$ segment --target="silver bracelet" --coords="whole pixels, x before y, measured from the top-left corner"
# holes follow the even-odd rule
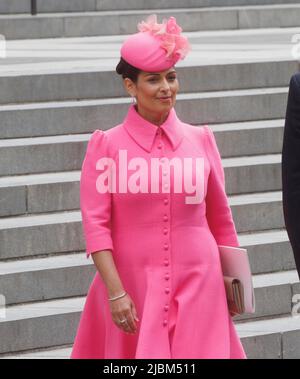
[[[109,298],[108,300],[112,301],[120,298],[126,295],[127,294],[126,290],[124,293],[115,297]]]

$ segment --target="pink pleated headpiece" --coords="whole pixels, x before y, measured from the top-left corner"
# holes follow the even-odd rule
[[[152,14],[144,21],[138,23],[138,28],[139,32],[131,35],[124,41],[120,51],[123,59],[133,66],[144,71],[151,72],[166,70],[175,65],[179,59],[184,59],[187,54],[191,50],[191,46],[187,38],[181,34],[182,28],[176,23],[176,19],[172,16],[168,20],[164,18],[162,23],[157,23],[157,18],[156,14]]]

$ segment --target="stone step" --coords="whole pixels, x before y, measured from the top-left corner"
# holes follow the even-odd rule
[[[284,227],[284,222],[282,206],[282,195],[281,191],[275,191],[271,192],[264,192],[251,194],[235,195],[229,197],[229,204],[231,207],[234,221],[238,232],[247,232],[260,231],[274,229],[279,229]]]
[[[241,246],[247,248],[249,255],[249,259],[252,273],[256,274],[290,270],[295,268],[294,256],[285,229],[279,229],[260,232],[239,233],[239,241]],[[54,254],[53,263],[57,268],[57,262],[67,265],[73,258],[76,271],[82,262],[84,266],[90,262],[85,260],[85,253],[83,261],[80,254],[71,252],[66,255],[60,256]],[[33,262],[40,262],[40,265],[46,263],[48,269],[52,260],[44,259],[48,256],[45,253],[41,261],[35,260]],[[13,303],[16,302],[15,298],[22,295],[18,292],[13,291],[12,296],[12,300],[6,300]],[[12,267],[20,265],[23,269],[23,260],[15,262],[11,260]],[[11,261],[8,261],[3,261],[3,274],[9,265],[5,265]],[[50,288],[51,294],[53,294],[51,284],[44,288],[46,289]],[[36,281],[40,279],[40,274],[38,271]],[[84,268],[83,269],[89,272],[90,268]],[[72,269],[70,267],[70,271],[74,277]],[[38,256],[38,251],[34,256]],[[15,258],[21,258],[23,257],[17,256]],[[36,268],[36,263],[32,263],[33,264]],[[32,301],[38,299],[32,298]],[[63,295],[61,291],[59,295]],[[28,264],[31,264],[31,259]],[[38,291],[39,286],[37,286]]]
[[[256,232],[249,232],[239,233],[238,236],[240,246],[247,249],[252,273],[255,274],[261,274],[274,272],[291,270],[295,269],[295,264],[293,252],[285,229],[275,229],[271,230]]]
[[[48,13],[55,12],[75,12],[82,11],[80,12],[89,11],[94,11],[101,8],[96,7],[96,0],[87,0],[83,1],[77,0],[50,0],[52,1],[36,0],[37,13],[48,12]],[[3,14],[31,13],[31,2],[27,0],[11,0],[9,1],[0,1],[0,13]]]
[[[30,259],[13,260],[5,262],[0,262],[0,284],[1,292],[5,297],[6,305],[18,304],[28,302],[52,300],[67,297],[81,296],[86,295],[90,284],[96,269],[92,260],[87,260],[85,253],[81,252]],[[17,285],[18,291],[15,290]]]
[[[90,136],[89,134],[79,135],[71,135],[23,138],[0,140],[0,170],[2,175],[11,175],[35,173],[63,171],[80,169],[81,167],[88,140]]]
[[[31,303],[6,307],[5,318],[0,318],[0,330],[1,338],[0,353],[23,351],[28,349],[48,347],[73,343],[81,312],[83,308],[85,297],[78,297],[74,298],[70,298]]]
[[[65,299],[46,301],[10,306],[5,309],[5,318],[0,319],[0,329],[3,342],[0,347],[0,354],[11,353],[33,349],[48,348],[52,346],[65,345],[73,343],[76,331],[85,300],[85,296]],[[256,280],[260,285],[259,290],[262,294],[258,296],[257,302],[265,308],[267,304],[277,313],[277,317],[272,319],[235,321],[237,330],[248,354],[258,355],[264,347],[264,355],[273,358],[278,354],[278,359],[282,353],[286,357],[291,354],[299,354],[299,349],[295,349],[295,342],[298,341],[297,348],[299,344],[300,318],[291,314],[292,289],[291,285],[295,283],[295,290],[299,291],[300,287],[295,282],[295,272],[272,274],[274,288],[265,287],[266,280],[270,281],[271,275],[267,278],[262,276]],[[275,288],[279,289],[282,283],[280,298],[276,296],[276,302],[272,302]],[[283,351],[280,351],[281,341],[283,345]]]
[[[258,275],[253,275],[253,285],[255,294],[256,310],[254,314],[248,314],[240,316],[235,316],[234,321],[241,321],[266,317],[273,317],[285,314],[291,314],[293,305],[292,301],[294,296],[300,293],[300,284],[298,274],[296,270]]]
[[[282,149],[284,119],[268,120],[247,121],[231,123],[217,124],[208,124],[213,131],[219,147],[222,157],[235,157],[249,155],[272,154],[281,153]],[[25,138],[8,135],[9,130],[5,129],[6,133],[5,137],[11,137],[8,139],[5,138],[0,141],[0,147],[5,148],[10,150],[12,154],[18,155],[17,150],[28,148],[31,149],[33,145],[46,148],[51,144],[58,144],[57,148],[62,149],[70,144],[81,143],[86,147],[86,143],[90,137],[91,133],[86,134],[47,136]],[[24,145],[22,147],[22,141],[24,141]],[[246,145],[242,142],[247,141]]]
[[[185,8],[237,6],[238,5],[245,6],[249,5],[249,1],[245,0],[227,0],[225,4],[223,0],[185,0],[184,4],[181,0],[127,0],[125,3],[124,0],[86,0],[83,2],[79,0],[52,0],[49,2],[41,0],[37,0],[37,13],[69,12],[115,10],[162,9]],[[26,0],[11,0],[8,2],[0,2],[0,13],[6,14],[25,13],[31,13],[30,1]],[[265,5],[284,4],[285,0],[251,0],[251,5]],[[289,0],[289,4],[298,3],[298,0]]]
[[[106,129],[122,121],[127,111],[129,98],[119,98],[117,99],[106,99],[54,102],[27,104],[4,105],[0,107],[1,116],[0,131],[1,138],[24,135],[56,134],[67,133],[71,127],[70,132],[89,131],[103,124],[103,128]],[[244,119],[271,118],[277,115],[267,110],[273,107],[279,111],[278,118],[283,116],[285,112],[285,103],[287,99],[287,87],[277,87],[276,88],[221,91],[198,93],[178,94],[176,108],[180,117],[190,123],[206,122],[210,123],[221,122],[241,121]],[[216,106],[221,111],[217,114],[212,113]],[[120,111],[115,112],[117,104]],[[252,108],[248,109],[250,100]],[[237,111],[232,114],[231,109]],[[112,113],[111,107],[115,107]],[[234,113],[236,119],[232,119]]]
[[[40,76],[28,75],[0,77],[0,101],[6,103],[14,101],[23,104],[8,104],[0,105],[0,138],[29,137],[47,135],[88,132],[100,125],[104,130],[117,123],[121,122],[130,101],[128,97],[124,98],[112,98],[100,99],[99,96],[122,96],[120,82],[112,87],[117,91],[107,89],[103,92],[99,79],[112,84],[115,80],[113,73],[111,78],[104,78],[100,72],[96,73],[58,74],[47,74]],[[204,78],[212,74],[219,75],[221,70],[225,77],[230,77],[230,81],[222,80],[205,82],[199,80],[196,88],[194,82],[184,88],[185,93],[178,93],[176,107],[179,113],[188,122],[194,123],[209,122],[224,122],[223,116],[230,122],[247,120],[257,120],[244,105],[243,112],[247,111],[244,117],[238,110],[241,105],[234,107],[242,93],[228,89],[234,87],[240,87],[239,78],[235,77],[237,72],[247,70],[249,79],[248,86],[242,94],[250,96],[272,96],[277,89],[282,96],[286,96],[289,77],[295,66],[294,62],[271,62],[266,65],[262,63],[258,64],[250,64],[226,65],[226,72],[219,68],[205,73],[205,67],[193,68],[194,74]],[[200,98],[195,105],[202,113],[196,112],[188,104],[197,98],[197,93]],[[271,84],[284,87],[270,87],[266,93],[266,88],[260,89],[262,81],[265,88]],[[192,75],[192,68],[183,68],[187,80],[189,71]],[[196,91],[201,87],[205,93],[189,92],[188,87]],[[217,106],[220,110],[217,115],[211,112]],[[98,99],[83,100],[94,96],[97,92]],[[23,89],[17,93],[12,92],[11,88]],[[256,71],[264,71],[264,80]],[[237,113],[235,117],[228,110],[234,109]],[[65,99],[73,97],[81,100],[74,101]],[[38,84],[40,90],[30,91]],[[284,114],[284,107],[281,107],[281,118]],[[218,87],[223,88],[222,92],[215,91]],[[257,88],[248,89],[256,84]],[[84,80],[88,85],[82,86]],[[274,105],[278,108],[280,101]],[[264,82],[268,76],[268,84]],[[234,105],[230,97],[234,97]],[[116,104],[120,110],[116,112]],[[254,110],[258,112],[258,104]],[[110,108],[114,105],[114,113]],[[54,98],[63,101],[53,101]],[[203,75],[199,72],[203,69]],[[236,70],[232,71],[234,65]],[[187,102],[189,95],[191,99]],[[280,80],[276,78],[285,78]]]
[[[69,171],[38,173],[27,175],[17,175],[0,177],[0,194],[3,199],[0,209],[0,217],[20,215],[79,209],[80,196],[79,184],[81,167],[79,163],[77,171]],[[225,173],[226,194],[230,195],[257,192],[256,191],[267,191],[281,190],[281,154],[274,154],[270,155],[266,155],[232,158],[226,158],[222,160]],[[44,154],[40,152],[41,157],[47,162],[47,157],[49,157],[49,162],[53,162],[53,151],[56,151],[56,161],[60,162],[64,161],[66,156],[72,161],[72,155],[78,159],[77,154],[68,154],[68,149],[64,148],[59,155],[58,144],[52,148],[48,148]],[[15,162],[14,167],[21,164],[21,157],[25,158],[25,154],[21,155],[18,161],[8,159],[7,162]],[[36,149],[32,154],[37,158],[39,154]],[[27,166],[30,167],[30,161]]]
[[[222,160],[225,173],[225,179],[226,193],[233,195],[234,194],[238,195],[239,194],[265,191],[282,190],[281,167],[281,154],[271,154],[269,155],[249,156],[241,157],[227,158]]]
[[[43,256],[47,254],[64,253],[78,251],[83,251],[85,248],[85,244],[82,231],[81,217],[80,210],[47,214],[25,216],[21,216],[5,218],[0,218],[0,238],[1,242],[0,249],[0,260],[15,258],[26,258],[34,256]]]
[[[248,155],[277,154],[282,152],[283,134],[285,119],[275,119],[270,120],[260,120],[218,124],[208,124],[214,133],[218,147],[221,153],[222,157],[242,157]]]
[[[15,354],[16,353],[10,354],[2,354],[0,355],[0,359],[69,359],[71,355],[72,349],[72,344],[70,345],[66,345],[66,347],[62,347],[41,349],[35,349]]]
[[[87,260],[84,253],[72,254],[22,260],[14,260],[0,263],[0,284],[1,292],[5,297],[5,302],[7,306],[36,301],[45,301],[69,297],[82,296],[86,295],[96,270],[92,260]],[[255,289],[256,307],[256,313],[240,317],[236,317],[236,320],[242,320],[286,313],[291,311],[291,299],[297,292],[300,288],[299,278],[296,270],[282,271],[265,274],[258,274],[251,270],[253,277],[253,284]],[[250,247],[248,247],[250,264],[256,263]],[[268,299],[273,298],[279,296],[279,301],[274,303]],[[19,290],[15,291],[16,282]],[[270,263],[268,268],[271,269]]]
[[[299,353],[300,319],[295,316],[286,316],[271,319],[251,321],[240,323],[235,323],[237,331],[240,337],[248,359],[300,359]],[[61,359],[69,359],[72,351],[72,344],[63,346],[59,346],[55,348],[40,349],[36,349],[30,352],[4,354],[0,355],[0,359]]]
[[[300,317],[299,316],[286,315],[288,316],[236,324],[236,327],[246,352],[247,358],[254,359],[300,359]]]
[[[51,73],[110,72],[116,77],[115,68],[120,58],[119,53],[121,45],[127,35],[111,35],[107,36],[79,37],[7,40],[4,45],[5,49],[0,60],[0,70],[1,76],[32,75],[45,75]],[[198,78],[200,82],[205,82],[209,79],[213,82],[218,81],[218,70],[220,74],[220,82],[225,81],[230,83],[230,78],[221,74],[222,70],[222,65],[236,63],[252,63],[271,62],[276,63],[294,61],[293,71],[297,70],[298,53],[296,44],[299,27],[281,28],[273,28],[221,30],[188,32],[184,34],[189,38],[192,48],[190,52],[184,60],[176,63],[178,69],[182,67],[214,66],[218,68],[215,75],[211,78]],[[265,80],[268,75],[273,75],[271,65],[261,77],[269,87],[270,80]],[[249,69],[243,73],[243,81],[239,81],[241,86],[245,82],[252,82],[249,78]],[[259,82],[259,73],[257,69],[253,78]],[[194,78],[190,78],[191,85],[195,82]]]
[[[80,198],[79,197],[80,191],[79,187],[80,171],[70,171],[68,172],[59,172],[25,175],[18,175],[14,176],[0,177],[0,193],[5,202],[2,202],[1,207],[0,216],[11,216],[21,214],[29,214],[77,209],[79,209]]]
[[[283,0],[253,0],[249,1],[245,0],[226,0],[226,3],[222,0],[186,0],[183,2],[180,0],[138,0],[130,0],[125,2],[122,0],[97,0],[96,9],[101,10],[122,10],[151,9],[155,9],[159,8],[164,9],[180,8],[207,7],[242,6],[255,5],[265,5],[284,4],[287,3]],[[299,3],[299,0],[288,0],[289,4]]]
[[[107,10],[83,12],[41,13],[34,16],[30,14],[0,14],[0,34],[4,35],[6,40],[16,39],[65,37],[131,34],[137,31],[137,23],[144,19],[150,14],[154,13],[153,9],[141,10]],[[185,32],[205,30],[244,29],[299,26],[300,4],[272,4],[266,5],[213,7],[203,8],[181,8],[163,9],[155,9],[155,13],[158,15],[159,21],[170,16],[174,16]]]
[[[81,169],[90,134],[74,134],[69,135],[17,138],[4,139],[0,140],[0,168],[1,176],[29,174],[38,173],[76,170]],[[264,154],[266,157],[255,155],[258,151],[263,152],[263,147],[264,141],[268,141],[267,144],[275,153],[281,153],[282,147],[282,136],[283,130],[282,123],[278,122],[276,127],[270,121],[260,125],[269,125],[270,127],[258,129],[257,125],[254,121],[252,124],[253,128],[247,130],[221,131],[214,130],[218,144],[222,157],[227,158],[233,158],[225,163],[230,166],[253,165],[260,164],[262,160],[271,163],[278,163],[278,154]],[[242,143],[245,137],[249,137],[247,145]],[[267,140],[273,130],[275,132],[270,141]],[[259,145],[256,140],[256,136],[261,138]]]
[[[10,105],[0,106],[0,138],[18,138],[25,137],[89,133],[97,129],[107,130],[122,122],[128,111],[130,99],[120,99],[68,101]],[[182,121],[195,125],[241,122],[245,121],[253,123],[267,121],[264,126],[265,131],[257,131],[261,137],[266,132],[268,139],[272,133],[271,141],[266,143],[267,152],[273,153],[278,151],[280,145],[278,137],[281,141],[282,131],[275,133],[273,138],[272,130],[267,131],[267,123],[275,119],[281,119],[285,117],[288,90],[287,86],[267,89],[255,89],[183,94],[178,95],[175,108],[178,116]],[[265,153],[260,141],[256,141],[256,146],[254,153]],[[240,130],[232,131],[234,139],[239,138]],[[227,142],[225,147],[232,151],[234,145]],[[241,152],[243,144],[239,144],[236,149]],[[251,132],[253,141],[255,132]],[[274,144],[275,150],[270,148]]]
[[[33,215],[6,217],[0,218],[0,256],[1,260],[24,257],[33,257],[31,256],[78,251],[83,251],[85,247],[82,230],[80,209],[75,211],[56,212]],[[229,200],[236,226],[238,232],[250,232],[284,228],[284,224],[280,191],[230,196]]]
[[[0,107],[1,111],[10,110],[43,108],[54,108],[57,101],[66,101],[60,106],[68,105],[70,100],[76,100],[79,106],[89,100],[94,100],[96,105],[99,101],[107,104],[113,101],[118,105],[128,101],[128,95],[124,88],[122,78],[113,70],[119,59],[110,60],[107,63],[108,67],[101,67],[106,58],[90,60],[83,56],[77,68],[75,59],[60,63],[57,58],[43,63],[21,64],[5,63],[5,58],[0,66],[0,104],[15,104],[10,107]],[[282,91],[288,85],[292,73],[297,72],[297,62],[291,59],[290,46],[286,45],[289,50],[289,55],[276,61],[276,57],[260,57],[261,51],[254,51],[255,57],[241,59],[244,55],[243,51],[230,52],[230,46],[227,53],[231,55],[231,61],[227,62],[226,58],[212,56],[206,63],[197,50],[202,48],[195,46],[196,51],[186,58],[186,62],[180,62],[176,68],[180,85],[180,89],[177,96],[184,99],[191,94],[196,95],[201,92],[203,96],[214,96],[214,92],[219,91],[247,90],[251,89],[263,91],[279,87]],[[209,58],[212,54],[211,49],[218,49],[226,56],[226,42],[224,47],[213,45],[210,49],[206,47],[206,53]],[[112,48],[118,57],[119,45]],[[232,54],[238,54],[236,58],[232,58]],[[63,56],[63,52],[57,51],[57,53]],[[108,44],[102,43],[102,48]],[[86,47],[82,52],[86,54]],[[35,51],[37,47],[31,47]],[[286,38],[290,37],[290,32]],[[50,104],[44,102],[54,102]],[[218,64],[214,63],[218,60]]]

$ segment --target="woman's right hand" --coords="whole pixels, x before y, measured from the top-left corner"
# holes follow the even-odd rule
[[[133,334],[137,331],[137,326],[135,321],[139,321],[138,319],[136,310],[133,302],[130,297],[128,293],[121,298],[111,301],[109,301],[110,305],[111,312],[113,320],[118,327],[123,330],[127,333],[131,333]],[[120,320],[123,320],[126,319],[126,322],[120,324]]]

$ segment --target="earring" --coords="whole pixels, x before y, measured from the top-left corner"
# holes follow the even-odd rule
[[[132,104],[136,104],[136,99],[133,95],[132,98]]]

